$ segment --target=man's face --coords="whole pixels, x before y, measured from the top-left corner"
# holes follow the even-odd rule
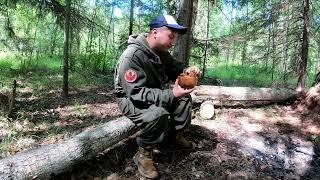
[[[162,51],[167,51],[172,47],[175,45],[177,37],[177,32],[173,31],[173,30],[166,27],[163,27],[155,29],[156,32],[155,33],[157,48],[157,50]]]

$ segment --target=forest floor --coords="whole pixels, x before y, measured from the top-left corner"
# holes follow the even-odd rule
[[[159,149],[154,155],[158,169],[161,175],[160,179],[302,179],[320,179],[320,114],[311,112],[299,113],[290,105],[273,105],[259,108],[217,108],[215,118],[211,120],[203,120],[199,118],[196,106],[195,108],[191,128],[184,134],[187,138],[193,141],[195,149],[189,152],[163,149]],[[47,144],[57,143],[83,131],[109,121],[121,115],[119,111],[114,97],[110,91],[111,87],[92,87],[71,90],[69,101],[64,101],[60,96],[60,92],[52,91],[43,92],[38,96],[28,93],[28,89],[20,88],[20,95],[17,102],[18,110],[15,120],[1,119],[0,124],[1,158],[32,148]],[[141,179],[132,158],[137,150],[137,146],[134,139],[129,138],[115,146],[114,148],[100,154],[96,157],[73,168],[73,172],[66,172],[55,177],[52,179]]]
[[[320,115],[316,114],[303,114],[297,113],[289,106],[281,106],[275,105],[262,108],[238,109],[217,109],[215,120],[200,120],[197,115],[193,118],[191,128],[185,133],[186,137],[194,142],[195,149],[189,152],[161,149],[154,154],[158,169],[161,175],[160,179],[275,179],[320,179],[320,146],[319,142],[320,126]],[[137,149],[134,139],[128,139],[115,148],[98,156],[90,161],[88,161],[75,167],[73,172],[60,175],[56,179],[143,179],[139,175],[136,167],[132,159]]]

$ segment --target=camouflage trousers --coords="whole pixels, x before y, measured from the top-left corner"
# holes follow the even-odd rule
[[[126,98],[118,98],[118,102],[120,109],[124,115],[134,122],[139,128],[140,132],[137,138],[137,144],[141,147],[146,147],[164,143],[170,140],[175,135],[177,131],[180,131],[190,126],[191,120],[191,115],[192,107],[191,96],[183,97],[176,101],[168,107],[157,106],[153,104],[146,107],[140,105],[136,105]]]

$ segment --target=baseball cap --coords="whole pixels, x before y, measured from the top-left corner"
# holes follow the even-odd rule
[[[183,26],[179,25],[173,17],[169,15],[159,15],[152,20],[149,25],[150,29],[151,30],[155,28],[156,28],[160,27],[165,26],[169,28],[174,30],[180,34],[185,34],[187,32],[187,28]]]

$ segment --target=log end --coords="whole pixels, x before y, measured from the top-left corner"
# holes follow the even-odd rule
[[[210,119],[212,119],[213,118],[215,113],[214,112],[214,103],[211,101],[206,101],[202,103],[200,107],[200,117],[207,120]]]

